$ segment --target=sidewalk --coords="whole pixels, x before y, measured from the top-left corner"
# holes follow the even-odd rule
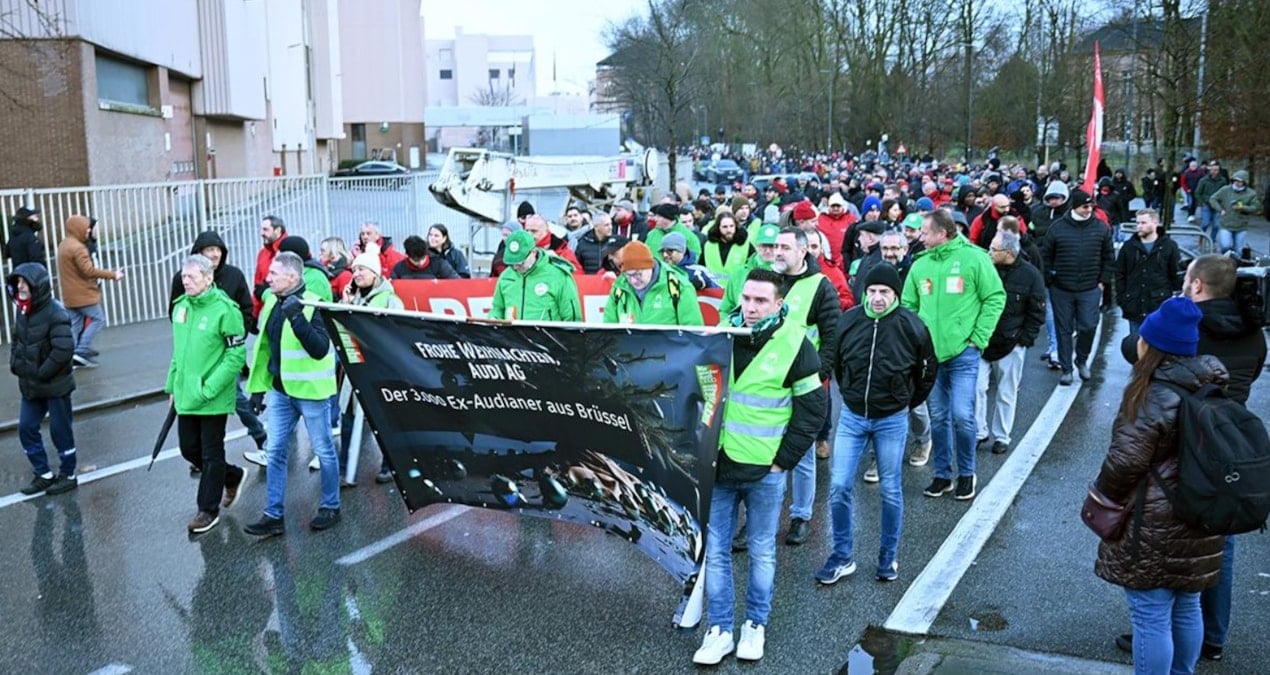
[[[97,359],[101,366],[92,369],[80,368],[74,374],[76,385],[72,398],[76,415],[124,404],[140,398],[156,396],[162,393],[171,357],[171,329],[167,320],[156,320],[142,323],[107,327],[97,336],[94,346],[101,354]],[[10,345],[4,343],[0,348],[0,359],[4,366],[0,379],[0,433],[16,429],[20,408],[20,395],[17,378],[8,371]]]

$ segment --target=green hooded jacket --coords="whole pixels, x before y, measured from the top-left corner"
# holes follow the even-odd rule
[[[1000,278],[988,254],[968,241],[964,236],[958,235],[955,239],[918,254],[911,267],[904,285],[901,300],[903,306],[918,314],[930,330],[937,360],[942,363],[956,357],[972,344],[981,351],[986,348],[1005,306],[1006,296]]]
[[[508,266],[498,278],[492,301],[491,318],[512,320],[578,322],[583,320],[578,288],[573,276],[574,268],[572,263],[539,247],[534,265],[523,276],[512,266]]]
[[[234,413],[236,402],[236,381],[245,361],[245,330],[241,308],[220,289],[213,285],[205,292],[197,296],[182,295],[175,301],[172,311],[173,352],[164,391],[172,395],[176,411],[179,415],[214,415]]]
[[[703,326],[704,322],[696,292],[687,276],[677,267],[658,262],[654,278],[646,292],[642,303],[633,287],[624,275],[619,275],[612,286],[604,311],[604,322],[649,325]]]

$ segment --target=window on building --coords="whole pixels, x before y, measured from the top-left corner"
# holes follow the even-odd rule
[[[498,80],[500,77],[500,69],[489,69],[489,80]]]
[[[98,53],[95,57],[98,94],[98,100],[135,106],[152,107],[150,95],[149,75],[146,67]]]
[[[449,80],[453,79],[453,73],[451,69],[441,69],[439,74],[440,80]]]

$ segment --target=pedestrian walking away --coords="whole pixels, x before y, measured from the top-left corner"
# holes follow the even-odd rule
[[[102,280],[115,281],[122,280],[125,275],[123,269],[111,270],[98,268],[92,259],[89,248],[90,241],[98,235],[100,225],[96,220],[79,215],[72,215],[65,223],[66,236],[58,246],[57,261],[62,301],[72,318],[72,332],[75,342],[74,365],[81,367],[97,367],[97,353],[92,347],[93,339],[106,326],[106,316],[101,304],[102,292],[98,282]]]

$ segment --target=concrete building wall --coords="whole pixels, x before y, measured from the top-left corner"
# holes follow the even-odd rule
[[[422,123],[428,81],[425,75],[425,52],[419,0],[360,0],[340,3],[340,30],[342,71],[351,75],[343,80],[344,104],[344,122],[363,123],[399,122]]]
[[[201,158],[199,176],[206,178],[232,178],[250,176],[270,176],[275,165],[272,146],[266,122],[202,118],[195,121],[195,139],[197,146],[197,156]]]
[[[457,28],[454,40],[429,40],[426,45],[427,59],[428,104],[436,106],[463,106],[476,104],[482,95],[489,96],[492,91],[496,97],[508,98],[517,103],[524,104],[536,98],[536,61],[532,36],[499,36],[463,33],[461,28]],[[449,79],[441,79],[443,69],[449,72]],[[490,77],[496,69],[499,78]]]
[[[240,0],[198,0],[198,33],[203,65],[203,79],[194,83],[195,114],[208,116],[263,120],[267,114],[263,93],[267,72],[267,55],[265,47],[265,11],[263,3],[247,2]]]
[[[310,66],[312,70],[314,116],[314,134],[316,139],[337,139],[342,137],[344,116],[343,93],[339,0],[309,0],[308,5],[312,45]]]
[[[85,51],[78,40],[0,41],[0,87],[6,96],[0,96],[0,179],[0,188],[67,186],[88,184],[87,142],[83,132],[86,102],[83,69]],[[96,98],[93,90],[92,101],[95,107]]]

